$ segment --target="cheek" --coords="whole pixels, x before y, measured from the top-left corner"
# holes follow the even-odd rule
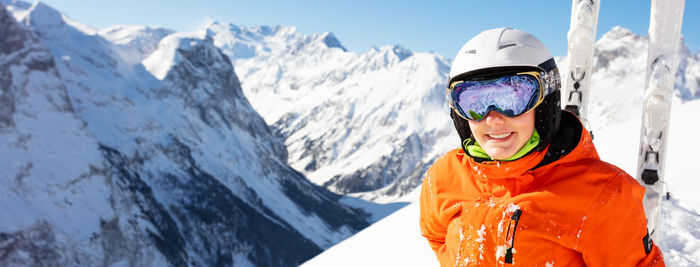
[[[480,124],[474,124],[474,126],[470,125],[470,126],[472,130],[472,139],[483,147],[489,155],[492,151],[490,151],[492,143],[488,141],[490,140],[486,137],[486,135],[488,131],[488,127],[483,124],[479,125]]]
[[[469,126],[472,133],[472,135],[476,140],[476,141],[481,143],[481,135],[483,132],[482,126],[480,122],[478,122],[468,121]]]
[[[535,128],[535,112],[531,111],[519,117],[514,121],[516,126],[517,127],[519,132],[522,132],[526,134],[528,140],[530,136],[531,135]]]

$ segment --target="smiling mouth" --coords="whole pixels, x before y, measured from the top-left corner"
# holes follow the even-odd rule
[[[508,137],[513,134],[512,133],[512,132],[503,134],[496,135],[492,134],[488,134],[489,137],[495,139],[503,139]]]

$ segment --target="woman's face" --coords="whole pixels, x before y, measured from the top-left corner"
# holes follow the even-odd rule
[[[497,112],[493,111],[489,112],[485,118],[480,122],[468,120],[469,125],[473,136],[486,153],[494,159],[499,160],[507,159],[512,156],[520,150],[530,138],[534,130],[535,114],[533,110],[515,117],[508,117]]]

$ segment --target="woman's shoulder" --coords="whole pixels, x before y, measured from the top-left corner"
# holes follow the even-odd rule
[[[447,152],[439,156],[431,166],[428,171],[428,173],[439,174],[444,174],[451,173],[460,169],[463,169],[465,164],[464,160],[465,154],[463,149],[459,148]]]
[[[589,158],[587,159],[554,166],[550,169],[545,171],[553,176],[551,182],[558,182],[573,183],[583,188],[587,187],[600,188],[613,185],[622,186],[630,186],[634,187],[640,185],[626,172],[617,166],[597,158]]]
[[[592,177],[597,178],[597,182],[604,184],[603,192],[599,195],[599,199],[603,201],[615,200],[624,202],[626,201],[641,202],[644,194],[644,188],[629,174],[617,166],[607,162],[599,160],[596,168],[593,168],[593,173]],[[620,196],[627,196],[627,198],[617,198]]]
[[[614,165],[603,161],[599,159],[593,159],[588,161],[570,165],[561,165],[551,171],[556,177],[548,187],[557,188],[554,191],[564,199],[576,199],[587,200],[579,202],[579,208],[587,212],[594,212],[601,209],[602,205],[606,206],[610,205],[622,207],[638,203],[641,204],[644,192],[644,188],[631,176],[620,168]]]
[[[465,154],[464,150],[460,148],[456,148],[456,149],[451,150],[439,156],[435,161],[432,166],[433,167],[438,167],[452,164],[455,162],[461,162],[463,157],[465,156]]]
[[[465,175],[468,175],[467,171],[465,159],[466,156],[462,148],[458,148],[445,153],[438,157],[428,170],[425,175],[423,182],[424,183],[440,186],[449,186],[464,180],[455,178],[459,177],[464,178]]]

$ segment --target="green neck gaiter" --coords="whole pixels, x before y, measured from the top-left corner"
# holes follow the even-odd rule
[[[530,138],[520,150],[512,156],[506,159],[500,161],[511,161],[516,160],[527,154],[539,144],[540,136],[535,128],[532,135]],[[466,147],[468,154],[472,156],[489,160],[493,160],[474,139],[473,144],[470,144],[472,139],[466,139],[464,142],[464,147]]]

